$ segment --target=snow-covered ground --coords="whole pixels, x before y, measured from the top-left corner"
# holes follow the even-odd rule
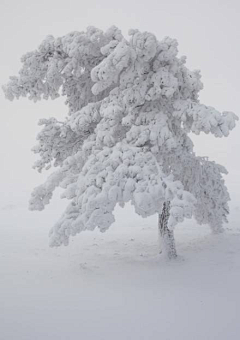
[[[179,256],[178,260],[169,263],[162,260],[158,253],[156,216],[144,220],[134,213],[131,206],[116,209],[116,222],[104,235],[98,231],[82,233],[73,239],[68,247],[48,248],[48,231],[59,215],[64,204],[57,199],[42,213],[27,211],[27,193],[18,193],[18,197],[2,200],[0,207],[1,222],[0,235],[0,269],[1,273],[0,288],[1,321],[0,340],[63,340],[67,339],[108,340],[153,340],[157,339],[172,340],[214,340],[239,339],[240,327],[239,317],[240,309],[240,225],[240,206],[236,203],[240,185],[233,173],[228,182],[232,198],[230,222],[224,234],[216,236],[210,234],[208,227],[196,225],[193,220],[176,227],[176,239]]]

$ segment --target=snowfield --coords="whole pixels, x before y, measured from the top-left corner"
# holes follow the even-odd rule
[[[67,339],[108,340],[153,340],[157,339],[172,340],[178,339],[191,340],[235,340],[239,339],[240,327],[239,319],[240,307],[239,287],[240,283],[240,208],[238,203],[240,183],[236,173],[228,175],[227,184],[232,197],[230,221],[224,234],[212,235],[209,228],[205,226],[199,226],[191,219],[176,227],[176,240],[179,257],[177,261],[165,262],[158,254],[157,216],[144,219],[136,215],[131,206],[116,209],[116,222],[104,235],[97,230],[84,232],[72,239],[68,247],[48,248],[48,232],[54,222],[59,216],[65,203],[55,198],[53,203],[42,213],[27,211],[28,192],[19,193],[19,197],[11,197],[11,193],[1,201],[0,209],[1,219],[0,237],[1,261],[0,267],[1,273],[0,287],[1,323],[0,340],[63,340]]]

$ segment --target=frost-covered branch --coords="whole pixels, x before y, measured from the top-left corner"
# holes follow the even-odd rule
[[[125,38],[117,27],[112,27],[105,32],[90,26],[85,32],[73,32],[59,38],[47,37],[35,51],[26,54],[22,59],[22,68],[17,77],[11,77],[9,83],[4,86],[5,95],[10,100],[24,96],[35,101],[44,98],[56,98],[61,95],[66,97],[69,114],[63,122],[59,122],[55,117],[39,121],[43,128],[37,136],[38,143],[33,150],[41,157],[34,165],[39,171],[50,168],[52,164],[58,168],[49,177],[46,182],[33,191],[30,203],[31,210],[42,210],[49,202],[56,187],[65,188],[62,197],[70,199],[70,204],[51,232],[51,245],[67,244],[70,236],[87,229],[92,230],[97,227],[104,232],[114,221],[113,211],[116,205],[130,202],[134,205],[136,213],[144,217],[157,213],[161,214],[164,202],[168,209],[160,224],[171,229],[185,218],[194,216],[199,224],[208,223],[214,232],[222,230],[223,222],[227,221],[229,195],[222,176],[225,172],[223,167],[195,155],[189,133],[211,133],[218,137],[227,136],[234,127],[238,118],[234,113],[226,111],[221,113],[212,107],[200,103],[198,99],[199,93],[203,86],[199,70],[191,71],[186,66],[186,57],[178,57],[178,45],[177,40],[167,37],[159,41],[152,33],[129,30],[130,39]],[[164,220],[169,215],[168,221]]]
[[[114,221],[113,211],[117,203],[125,203],[131,201],[135,208],[136,213],[144,217],[161,212],[162,204],[166,201],[171,201],[171,205],[169,225],[172,228],[179,222],[183,221],[184,217],[190,218],[193,212],[195,199],[189,192],[183,190],[182,182],[174,181],[173,176],[165,176],[158,165],[154,156],[149,152],[145,152],[140,148],[130,147],[126,144],[119,143],[113,148],[104,148],[100,151],[91,155],[85,164],[78,179],[75,191],[75,196],[64,214],[57,224],[53,228],[51,234],[51,245],[67,244],[69,236],[86,229],[92,230],[96,227],[99,227],[101,231],[105,231]]]
[[[202,131],[208,134],[210,132],[217,137],[228,136],[230,131],[235,127],[238,117],[234,113],[230,112],[225,112],[221,113],[212,107],[204,105],[194,102],[190,100],[178,100],[173,104],[175,111],[173,112],[173,116],[180,119],[184,123],[184,127],[198,135]]]

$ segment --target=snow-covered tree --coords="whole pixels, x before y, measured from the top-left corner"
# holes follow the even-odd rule
[[[22,57],[23,65],[17,77],[11,77],[9,83],[3,87],[6,97],[11,100],[24,96],[34,101],[65,96],[69,111],[65,120],[60,122],[55,118],[41,119],[39,123],[43,128],[37,137],[38,143],[32,150],[41,156],[34,166],[40,172],[53,166],[57,168],[49,177],[45,183],[34,189],[30,201],[30,210],[42,210],[49,202],[56,187],[64,188],[62,197],[69,199],[70,203],[66,210],[50,232],[50,242],[51,246],[68,245],[69,237],[87,229],[92,230],[97,227],[104,233],[114,221],[113,211],[118,202],[121,206],[130,201],[137,213],[143,217],[159,213],[159,230],[162,238],[163,252],[170,258],[176,257],[176,253],[173,230],[177,223],[193,216],[199,224],[208,223],[214,232],[220,232],[227,220],[229,195],[222,176],[226,171],[224,167],[195,155],[189,133],[211,133],[218,137],[227,136],[234,127],[237,116],[231,112],[220,113],[212,107],[200,103],[198,99],[199,91],[203,88],[199,71],[190,71],[185,65],[186,57],[178,57],[177,41],[168,37],[159,42],[153,34],[136,30],[129,30],[130,39],[125,39],[118,28],[112,27],[105,32],[90,26],[85,32],[73,32],[59,38],[48,36],[35,51],[28,53]]]

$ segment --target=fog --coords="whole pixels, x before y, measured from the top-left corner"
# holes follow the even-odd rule
[[[169,266],[154,259],[157,251],[157,229],[155,216],[146,221],[135,215],[129,207],[123,213],[117,212],[117,222],[109,232],[102,236],[98,231],[81,235],[67,248],[48,249],[47,232],[59,216],[65,203],[58,200],[56,193],[52,204],[43,213],[27,211],[27,204],[32,188],[43,182],[48,172],[40,174],[31,168],[37,157],[31,152],[39,127],[37,123],[39,119],[53,116],[62,119],[68,110],[64,103],[64,98],[34,103],[24,98],[11,102],[6,100],[0,90],[1,123],[0,128],[0,204],[1,220],[0,225],[2,284],[0,299],[4,321],[0,328],[5,340],[20,340],[65,339],[70,335],[72,339],[111,339],[152,340],[159,339],[239,339],[239,293],[239,254],[240,182],[239,178],[240,152],[239,122],[228,138],[218,138],[208,135],[192,136],[196,153],[226,166],[229,172],[226,180],[232,200],[229,232],[225,238],[210,239],[208,227],[198,229],[189,221],[176,232],[178,248],[186,261]],[[220,111],[232,111],[239,115],[240,37],[240,0],[173,1],[169,0],[123,0],[118,2],[103,0],[72,1],[54,0],[2,0],[0,4],[1,26],[0,34],[1,44],[0,64],[1,86],[7,82],[9,76],[17,74],[21,66],[20,59],[23,54],[36,48],[47,35],[61,36],[73,31],[84,31],[89,24],[105,30],[112,25],[118,26],[126,36],[129,29],[133,28],[154,33],[159,40],[167,35],[179,41],[179,55],[187,55],[187,68],[201,70],[204,87],[200,95],[201,102],[214,107]],[[171,321],[174,307],[178,316],[176,327],[172,327]],[[215,327],[216,310],[218,323]],[[155,313],[152,319],[152,305]],[[145,325],[146,317],[150,325]],[[108,330],[109,323],[114,326]],[[96,330],[92,327],[95,321]]]

